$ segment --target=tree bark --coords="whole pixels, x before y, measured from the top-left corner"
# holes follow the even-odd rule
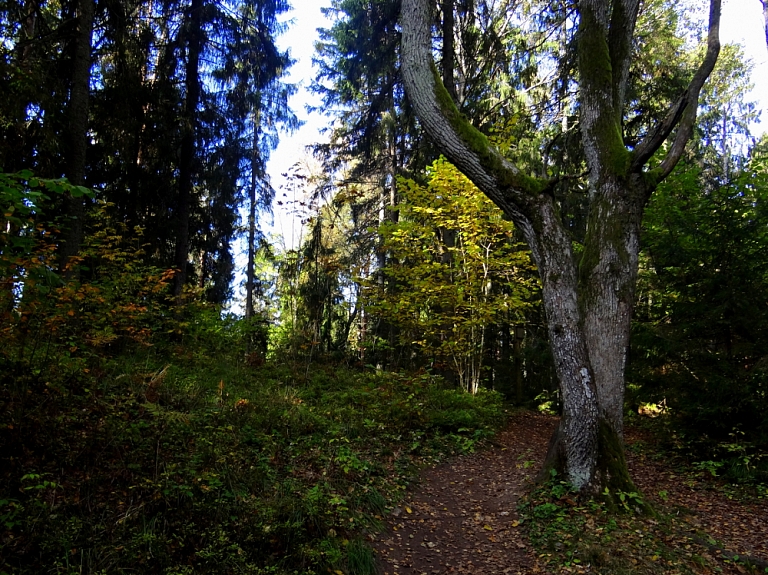
[[[258,130],[260,121],[259,121],[258,111],[254,113],[253,124],[253,135],[251,159],[251,178],[249,191],[248,250],[248,255],[246,289],[246,304],[245,315],[246,319],[250,319],[254,316],[255,266],[256,198],[256,189],[261,173],[258,146]]]
[[[80,0],[78,4],[77,30],[75,40],[69,100],[67,110],[68,117],[67,130],[68,145],[66,155],[66,165],[65,174],[71,184],[79,186],[84,184],[86,163],[89,93],[91,73],[92,38],[95,6],[95,0]],[[77,255],[83,240],[85,208],[85,200],[82,196],[78,198],[67,195],[65,199],[65,212],[68,218],[67,227],[62,236],[62,243],[59,249],[59,266],[68,275],[76,274],[75,270],[68,270],[67,266],[71,258]]]
[[[455,64],[454,31],[454,0],[442,0],[443,21],[442,26],[443,38],[442,55],[443,83],[452,99],[456,100],[456,93],[454,76]]]
[[[26,2],[25,8],[25,12],[21,26],[21,37],[16,47],[17,55],[16,61],[21,68],[25,67],[29,59],[32,54],[37,25],[37,19],[40,8],[39,1]]]
[[[563,416],[546,461],[562,468],[571,484],[582,492],[597,492],[605,486],[620,489],[631,483],[622,451],[624,375],[638,261],[640,225],[644,206],[656,185],[675,166],[694,127],[699,92],[717,60],[720,0],[712,0],[707,55],[688,88],[668,112],[666,119],[632,152],[623,143],[622,124],[634,29],[638,13],[638,0],[582,0],[579,4],[579,66],[582,143],[588,164],[591,202],[588,230],[582,257],[577,265],[568,231],[564,228],[552,191],[553,181],[532,178],[504,158],[483,135],[463,119],[437,73],[431,54],[431,25],[428,0],[403,0],[401,11],[402,39],[402,71],[407,94],[423,127],[440,151],[482,190],[512,220],[525,237],[541,277],[543,304],[547,319],[550,342],[563,401]],[[645,170],[645,164],[671,133],[677,127],[675,138],[659,169]]]
[[[189,230],[192,194],[196,159],[196,142],[197,112],[200,96],[199,62],[203,44],[202,18],[203,0],[192,0],[187,20],[187,58],[185,66],[185,79],[186,95],[182,120],[182,133],[179,172],[179,182],[176,213],[177,221],[176,244],[174,263],[178,271],[174,279],[174,295],[179,298],[187,279],[187,270],[189,254]]]

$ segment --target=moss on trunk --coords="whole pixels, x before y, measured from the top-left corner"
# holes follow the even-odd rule
[[[431,65],[436,100],[444,116],[466,145],[475,153],[485,169],[495,177],[502,188],[512,188],[533,196],[543,193],[547,186],[547,181],[529,176],[520,170],[516,170],[503,164],[503,157],[490,143],[485,135],[466,120],[458,109],[441,79],[438,71],[433,61]]]
[[[595,489],[611,510],[616,511],[628,510],[654,516],[656,515],[655,510],[643,499],[642,495],[630,477],[625,456],[623,440],[607,422],[601,419],[599,429],[599,441],[597,467],[595,474]]]
[[[593,482],[580,494],[586,497],[600,497],[612,512],[632,511],[656,517],[657,513],[651,505],[647,503],[630,477],[624,452],[623,441],[607,422],[601,419],[599,429],[598,458]],[[551,478],[551,470],[555,469],[560,477],[567,477],[565,451],[563,445],[562,422],[555,430],[551,438],[544,464],[537,477],[537,483],[543,483]]]

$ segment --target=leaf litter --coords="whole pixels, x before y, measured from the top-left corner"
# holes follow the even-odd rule
[[[628,466],[640,491],[659,513],[658,519],[632,513],[609,515],[596,504],[582,505],[569,496],[557,497],[558,513],[547,526],[531,526],[519,509],[521,503],[531,502],[534,481],[558,418],[529,412],[517,412],[487,449],[458,457],[423,471],[420,481],[388,515],[384,532],[371,536],[379,573],[386,575],[467,575],[471,574],[506,575],[545,573],[664,573],[735,574],[768,572],[768,504],[765,499],[740,499],[699,475],[683,470],[668,459],[653,458],[653,443],[640,430],[626,429],[627,445],[642,445],[642,449],[627,449]]]

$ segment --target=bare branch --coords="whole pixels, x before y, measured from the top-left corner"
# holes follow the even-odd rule
[[[586,170],[579,174],[574,174],[558,175],[548,180],[543,193],[547,193],[554,196],[554,189],[556,185],[562,182],[565,182],[582,180],[590,174],[590,170]],[[570,193],[580,194],[583,193],[576,189],[569,189]]]
[[[681,157],[686,145],[692,134],[696,119],[700,90],[714,68],[719,55],[720,47],[719,34],[721,7],[721,0],[711,0],[707,49],[703,60],[686,90],[670,108],[665,118],[635,149],[630,170],[635,173],[640,170],[667,139],[674,128],[678,127],[677,133],[670,149],[656,172],[656,181],[660,182],[670,173]]]

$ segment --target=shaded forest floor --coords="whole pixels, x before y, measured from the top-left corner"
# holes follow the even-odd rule
[[[638,428],[627,429],[628,464],[639,489],[659,512],[659,518],[640,517],[631,512],[612,516],[597,502],[577,503],[557,477],[538,489],[526,500],[557,419],[530,413],[520,413],[512,417],[506,429],[497,435],[492,448],[457,458],[424,471],[421,482],[391,513],[386,531],[376,536],[373,543],[380,572],[386,575],[573,573],[768,573],[768,503],[716,482],[706,471],[692,471],[672,458],[658,455],[652,435]],[[637,494],[625,494],[629,508]]]
[[[387,509],[399,500],[424,466],[472,450],[506,421],[502,396],[489,391],[471,395],[427,374],[402,374],[351,369],[334,364],[270,364],[251,366],[222,336],[186,348],[165,350],[150,346],[143,354],[126,354],[110,360],[42,365],[0,357],[0,575],[140,573],[148,575],[243,575],[373,574],[373,553],[364,538],[367,532],[378,532]]]

